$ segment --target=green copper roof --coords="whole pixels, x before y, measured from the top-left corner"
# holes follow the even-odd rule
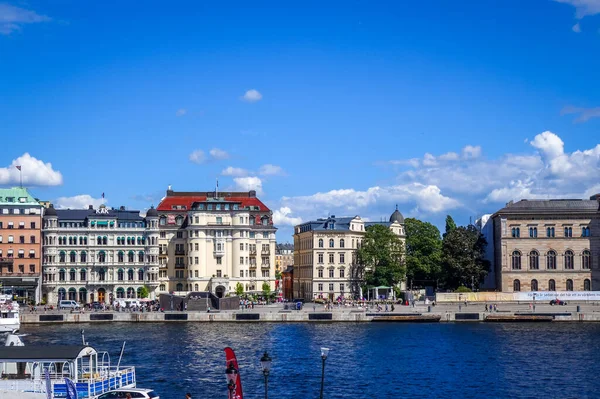
[[[11,188],[0,189],[0,205],[32,205],[41,206],[37,200],[30,194],[26,188],[16,187]]]

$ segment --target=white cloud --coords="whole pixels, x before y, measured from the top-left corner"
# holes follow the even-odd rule
[[[273,212],[273,222],[275,226],[294,226],[302,223],[302,217],[295,217],[291,216],[292,212],[289,207],[282,207]]]
[[[581,19],[587,16],[592,16],[600,13],[600,0],[554,0],[557,2],[572,5],[576,10],[575,16],[577,19]]]
[[[589,108],[585,108],[570,106],[565,106],[561,111],[561,115],[574,114],[580,114],[574,121],[574,123],[581,123],[586,122],[594,118],[600,118],[600,107]]]
[[[246,176],[250,173],[246,169],[229,166],[225,169],[221,171],[221,175],[225,176],[229,176],[240,177]]]
[[[441,161],[454,161],[459,159],[460,158],[458,154],[455,152],[449,152],[439,156],[438,159]]]
[[[259,169],[259,173],[260,175],[269,176],[281,176],[285,175],[285,173],[283,169],[279,166],[270,164],[264,164],[266,165],[262,165]]]
[[[212,159],[217,160],[222,160],[227,159],[230,157],[228,153],[225,151],[218,148],[214,148],[210,150],[209,153]]]
[[[4,185],[13,184],[19,184],[22,173],[22,180],[24,185],[39,186],[55,186],[63,184],[63,178],[60,172],[54,170],[51,163],[45,163],[32,156],[28,153],[26,153],[12,161],[10,165],[5,168],[0,168],[0,184]],[[15,167],[21,165],[21,172]]]
[[[262,98],[262,94],[258,91],[254,89],[253,89],[246,91],[244,95],[240,98],[244,101],[251,103],[257,102],[261,100]]]
[[[246,177],[237,177],[233,179],[237,190],[242,191],[246,191],[255,190],[258,196],[263,194],[262,184],[262,180],[258,177],[252,176]]]
[[[581,28],[579,23],[576,23],[572,28],[573,32],[578,33],[580,33],[581,32]]]
[[[194,150],[189,156],[189,160],[194,163],[199,164],[200,164],[206,161],[206,157],[204,151],[200,150]]]
[[[187,109],[183,108],[176,110],[176,115],[177,117],[181,117],[187,114]]]
[[[482,155],[481,154],[482,151],[480,146],[476,146],[466,145],[462,150],[462,152],[463,158],[468,159],[473,159],[478,158]]]
[[[22,25],[35,23],[46,22],[52,20],[47,16],[38,14],[33,11],[2,3],[0,6],[0,34],[8,35],[16,31],[21,31]]]
[[[68,208],[73,209],[87,209],[92,204],[96,209],[101,205],[107,203],[107,200],[100,198],[94,198],[87,194],[83,194],[70,197],[61,197],[57,198],[54,202],[55,207],[60,209],[64,209]]]
[[[556,158],[564,153],[564,142],[555,134],[549,131],[542,132],[544,133],[536,135],[534,139],[530,143],[533,147],[537,148],[546,159],[551,160]]]

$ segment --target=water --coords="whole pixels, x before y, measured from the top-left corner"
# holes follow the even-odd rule
[[[269,381],[269,397],[274,398],[299,399],[318,398],[321,372],[320,346],[332,348],[326,363],[325,398],[546,398],[596,398],[600,396],[600,378],[597,372],[597,361],[600,350],[600,324],[555,323],[519,324],[472,323],[456,324],[432,324],[340,323],[334,324],[210,323],[114,323],[103,324],[25,326],[21,332],[32,334],[24,339],[26,343],[76,344],[81,342],[80,331],[83,327],[90,345],[109,351],[115,364],[123,340],[128,341],[122,365],[136,365],[138,386],[154,388],[164,399],[183,399],[186,392],[191,392],[194,399],[227,398],[223,347],[231,346],[237,353],[245,398],[264,398],[264,386],[259,360],[266,349],[274,361]]]

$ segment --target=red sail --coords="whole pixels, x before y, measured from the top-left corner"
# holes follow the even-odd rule
[[[226,357],[226,369],[232,362],[234,368],[238,371],[235,383],[235,390],[234,397],[229,399],[243,399],[243,394],[241,380],[241,376],[240,376],[238,363],[234,351],[229,346],[224,349]]]

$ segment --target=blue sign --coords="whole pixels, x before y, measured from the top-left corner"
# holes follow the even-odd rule
[[[72,380],[65,378],[66,389],[67,393],[67,399],[78,399],[78,395],[77,392],[76,387]]]

